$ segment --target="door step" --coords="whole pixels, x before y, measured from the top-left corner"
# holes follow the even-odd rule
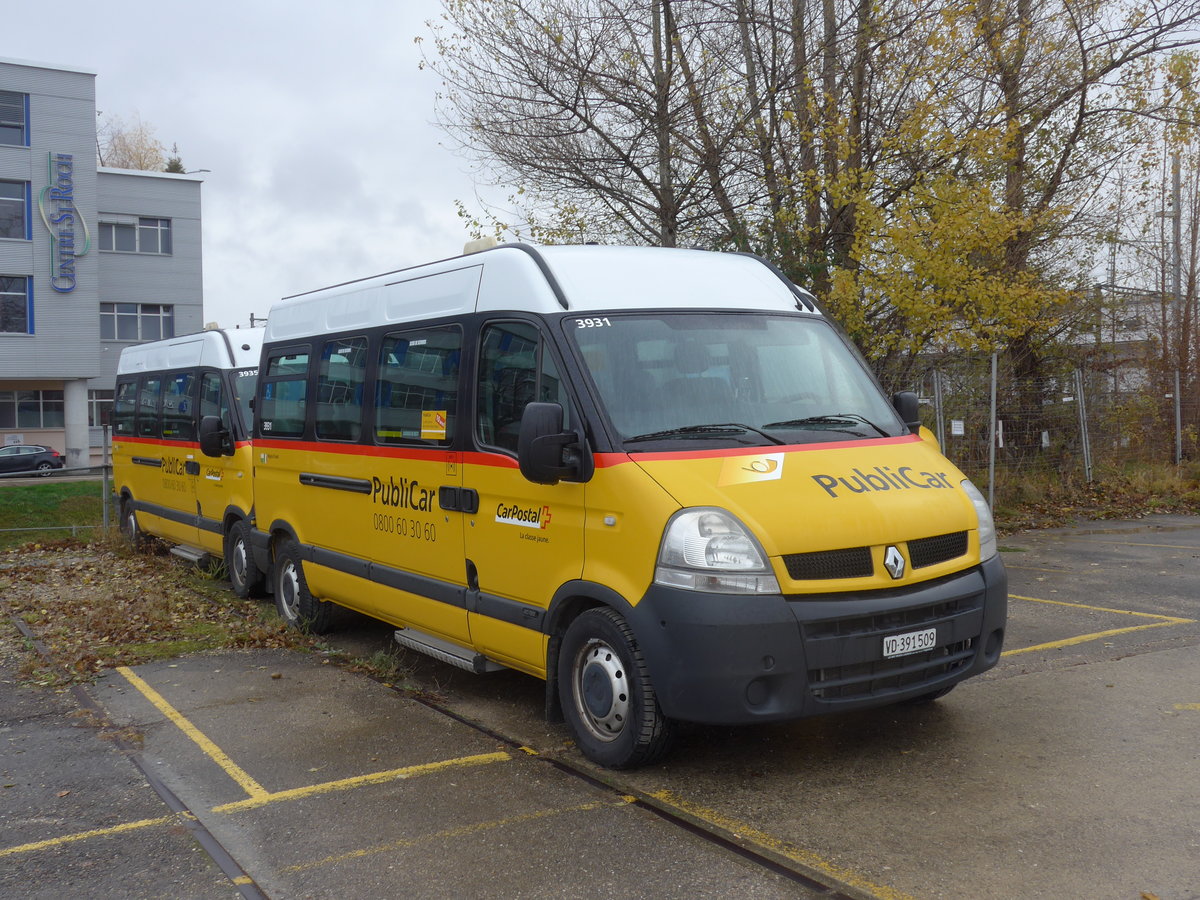
[[[395,631],[394,637],[397,643],[407,648],[417,651],[464,670],[478,674],[504,670],[506,667],[478,653],[445,640],[410,628],[403,628]]]
[[[171,548],[170,553],[197,565],[207,565],[211,557],[207,551],[197,548],[184,545],[176,545]]]

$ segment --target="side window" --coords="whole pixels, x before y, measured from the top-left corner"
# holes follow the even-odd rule
[[[317,437],[322,440],[357,441],[362,433],[363,394],[367,357],[367,337],[355,337],[328,341],[323,349],[318,373],[316,427]]]
[[[307,348],[274,350],[269,354],[266,370],[263,374],[262,401],[259,416],[261,431],[264,436],[299,437],[304,433],[307,392],[307,374],[309,355]]]
[[[461,330],[455,326],[388,334],[382,343],[375,396],[375,437],[378,443],[391,444],[418,442],[432,442],[445,447],[453,441],[457,419],[457,398],[462,339]]]
[[[565,387],[553,359],[545,349],[538,327],[526,322],[502,322],[488,325],[484,330],[481,343],[477,390],[477,414],[478,436],[482,444],[516,452],[521,415],[529,401],[561,402],[569,422],[570,414]]]
[[[149,376],[144,379],[138,398],[138,406],[136,416],[136,432],[137,436],[156,438],[160,437],[158,417],[161,388],[161,376]]]
[[[225,391],[222,386],[220,373],[208,372],[201,377],[199,404],[199,418],[210,416],[215,416],[219,418],[224,429],[232,432],[230,409]]]
[[[126,436],[135,434],[134,425],[138,402],[138,388],[136,380],[131,381],[123,381],[118,384],[114,401],[112,417],[113,435]]]
[[[179,372],[167,376],[164,386],[162,401],[162,437],[167,439],[191,441],[196,439],[195,408],[196,373],[192,372]]]

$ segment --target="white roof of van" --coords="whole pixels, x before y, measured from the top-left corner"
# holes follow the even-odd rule
[[[254,368],[258,366],[265,328],[260,327],[242,329],[212,329],[201,332],[123,348],[118,365],[118,375],[152,371],[181,369],[200,366],[221,369]]]
[[[793,286],[759,258],[741,254],[647,247],[502,245],[484,251],[356,281],[286,298],[270,310],[266,332],[267,341],[284,341],[307,336],[484,311],[526,311],[550,314],[668,308],[681,309],[736,309],[817,313],[810,295]]]

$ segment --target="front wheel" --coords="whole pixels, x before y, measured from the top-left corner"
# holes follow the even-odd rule
[[[674,735],[673,724],[663,714],[658,704],[645,662],[630,626],[618,612],[608,607],[597,607],[584,612],[571,623],[563,637],[558,662],[558,681],[561,703],[565,718],[581,751],[592,761],[610,768],[632,768],[654,762],[668,750]]]
[[[264,575],[255,562],[250,546],[250,528],[244,520],[238,520],[231,527],[224,540],[224,556],[228,574],[234,593],[241,598],[245,598],[260,590],[264,581]]]
[[[279,544],[275,558],[275,602],[280,617],[290,626],[307,633],[322,634],[329,630],[331,617],[331,603],[312,597],[303,572],[299,545],[292,538],[286,538]]]

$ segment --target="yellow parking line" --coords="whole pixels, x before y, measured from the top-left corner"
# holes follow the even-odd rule
[[[171,721],[178,727],[206,754],[219,766],[253,798],[266,796],[270,793],[232,761],[222,750],[173,707],[147,683],[127,667],[122,666],[116,669]]]
[[[0,857],[15,855],[54,847],[89,839],[120,834],[144,828],[169,824],[176,821],[176,816],[171,815],[150,819],[139,820],[105,828],[91,830],[24,844],[8,848],[0,849]]]
[[[1200,703],[1186,703],[1184,704],[1176,704],[1174,708],[1177,710],[1186,711],[1200,711]]]
[[[284,872],[293,873],[380,853],[399,850],[438,840],[462,837],[493,829],[569,813],[616,807],[634,802],[633,798],[623,797],[619,802],[591,801],[571,806],[540,810],[493,821],[474,823],[425,835],[415,838],[402,839],[383,845],[356,850],[314,861],[283,868]]]
[[[1167,616],[1127,610],[1099,607],[1076,603],[1009,594],[1010,598],[1014,599],[1086,610],[1156,620],[1148,624],[1137,625],[1081,635],[1062,640],[1007,650],[1001,654],[1005,657],[1029,652],[1062,648],[1102,639],[1112,636],[1154,628],[1195,623],[1194,619]]]
[[[417,765],[343,779],[335,781],[272,793],[264,793],[246,800],[215,806],[212,811],[218,813],[227,813],[262,807],[271,803],[294,800],[311,796],[345,790],[365,785],[385,783],[389,781],[406,779],[454,768],[463,768],[510,760],[510,755],[505,752],[495,752]]]
[[[678,797],[672,791],[664,790],[648,794],[657,801],[724,831],[738,842],[755,844],[772,852],[869,894],[879,900],[914,900],[913,896],[891,888],[875,884],[858,873],[827,860],[814,853],[796,847],[770,834],[729,818],[716,811],[702,807]]]

